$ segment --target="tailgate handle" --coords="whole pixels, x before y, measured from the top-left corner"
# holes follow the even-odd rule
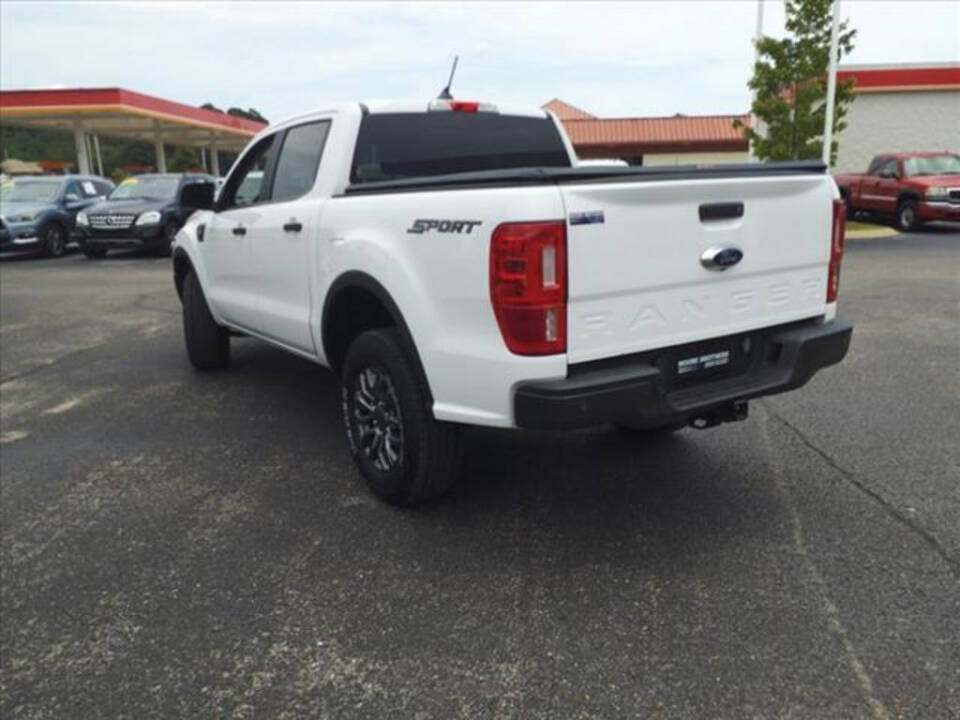
[[[744,211],[744,204],[741,202],[729,202],[727,203],[718,203],[704,204],[699,206],[699,217],[701,221],[708,221],[743,217]]]

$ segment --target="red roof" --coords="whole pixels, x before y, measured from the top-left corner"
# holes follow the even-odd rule
[[[77,89],[31,90],[0,90],[0,114],[14,116],[41,112],[72,113],[125,113],[140,115],[248,136],[255,134],[266,126],[262,123],[243,118],[216,112],[119,88],[81,88]]]
[[[749,115],[685,116],[678,115],[670,117],[578,120],[564,120],[563,124],[575,148],[597,148],[629,150],[637,153],[652,152],[747,150],[747,144],[742,129],[734,129],[733,122],[738,119],[745,124],[749,123]]]
[[[745,123],[749,121],[749,115],[685,116],[668,117],[580,120],[568,120],[563,122],[574,144],[584,144],[663,143],[743,141],[743,131],[733,127],[734,120],[738,119]]]
[[[838,81],[853,79],[855,83],[854,90],[858,92],[880,92],[960,89],[960,62],[951,64],[922,66],[851,66],[839,68],[837,74]]]
[[[557,98],[541,106],[555,113],[562,122],[573,145],[582,157],[584,152],[605,154],[612,152],[639,154],[654,152],[737,151],[747,149],[748,145],[742,130],[734,128],[733,124],[737,119],[745,125],[749,125],[749,115],[719,115],[697,116],[678,115],[666,117],[624,118],[598,118]]]

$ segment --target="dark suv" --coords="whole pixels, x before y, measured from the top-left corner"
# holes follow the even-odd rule
[[[88,208],[77,216],[77,227],[81,236],[84,254],[89,258],[100,259],[105,257],[110,248],[145,248],[161,255],[169,255],[174,235],[195,209],[181,204],[183,187],[198,183],[209,183],[212,187],[216,178],[205,174],[145,174],[128,178],[120,183],[107,199]]]
[[[0,251],[17,250],[41,250],[46,256],[57,257],[63,254],[75,231],[75,223],[78,212],[101,200],[114,189],[113,183],[101,177],[82,175],[62,176],[19,176],[0,187]]]

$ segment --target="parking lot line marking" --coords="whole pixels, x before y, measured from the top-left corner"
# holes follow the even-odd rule
[[[57,415],[68,411],[82,404],[92,398],[102,394],[107,389],[96,389],[77,395],[43,411],[43,415]]]
[[[0,433],[0,444],[7,444],[24,438],[28,436],[29,432],[18,430],[13,430]]]
[[[46,415],[59,414],[65,412],[80,404],[82,402],[81,398],[77,397],[61,403],[44,411],[42,413]]]
[[[849,664],[863,695],[870,707],[875,720],[890,720],[890,714],[881,700],[877,697],[872,680],[864,664],[861,660],[842,622],[839,610],[829,593],[829,587],[809,553],[804,535],[802,521],[778,460],[770,437],[768,423],[770,411],[764,407],[764,412],[759,414],[759,434],[763,441],[776,486],[790,514],[791,519],[793,543],[797,552],[813,581],[813,586],[823,606],[829,626],[840,641]]]

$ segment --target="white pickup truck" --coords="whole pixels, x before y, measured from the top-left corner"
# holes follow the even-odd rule
[[[331,368],[340,377],[345,428],[352,453],[371,490],[390,502],[410,505],[441,494],[456,478],[462,424],[559,430],[612,423],[641,432],[713,425],[746,417],[747,399],[797,388],[820,369],[844,359],[853,328],[834,316],[844,238],[844,206],[822,163],[689,167],[580,167],[559,120],[544,111],[451,100],[343,104],[264,129],[241,153],[214,202],[211,186],[192,189],[196,212],[177,235],[173,266],[189,359],[202,371],[227,367],[232,336],[252,336]]]

